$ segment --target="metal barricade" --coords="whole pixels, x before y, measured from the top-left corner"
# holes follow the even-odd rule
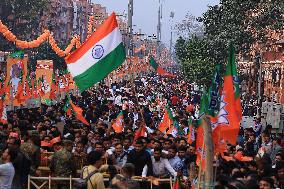
[[[30,176],[29,174],[28,179],[28,189],[31,189],[31,186],[33,186],[37,189],[43,189],[44,186],[46,189],[46,185],[48,185],[48,189],[52,189],[52,181],[69,181],[69,188],[72,189],[72,182],[77,180],[80,178],[73,178],[72,176],[68,177],[50,177],[52,176],[44,177],[40,177]],[[158,179],[159,182],[164,183],[169,183],[171,188],[172,188],[172,178],[167,178],[169,179]],[[151,188],[153,187],[153,180],[151,179],[146,180],[151,183],[150,184]],[[132,179],[139,182],[142,182],[142,179]],[[109,178],[104,178],[104,181],[107,182],[109,181]],[[40,184],[37,184],[36,181],[41,181]]]

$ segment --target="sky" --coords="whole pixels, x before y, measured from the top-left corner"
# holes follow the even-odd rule
[[[188,12],[197,17],[202,16],[202,14],[208,9],[208,5],[215,5],[219,3],[219,0],[160,0],[163,4],[162,33],[162,41],[168,45],[169,45],[170,41],[171,25],[174,26],[178,22],[184,19],[187,13]],[[158,14],[159,0],[134,0],[134,8],[133,25],[137,25],[133,27],[134,32],[138,32],[141,31],[149,36],[157,33]],[[98,3],[106,7],[108,13],[115,12],[119,14],[127,13],[128,5],[128,0],[93,0],[94,3]],[[171,22],[170,16],[170,12],[174,12],[176,14]],[[174,40],[178,37],[174,34]]]

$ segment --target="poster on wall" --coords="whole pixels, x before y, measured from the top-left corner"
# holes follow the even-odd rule
[[[18,106],[25,105],[25,101],[20,101],[19,102],[17,98],[15,98],[18,92],[18,88],[19,84],[24,83],[25,83],[27,72],[28,74],[27,68],[28,56],[27,54],[23,54],[23,52],[18,52],[11,54],[7,59],[7,65],[6,80],[5,85],[9,87],[9,94],[6,94],[6,104],[9,104],[13,106]]]
[[[49,100],[50,93],[51,89],[52,80],[53,68],[53,61],[51,60],[39,60],[37,61],[36,70],[36,78],[38,86],[38,90],[39,90],[41,94],[41,102],[44,102]]]

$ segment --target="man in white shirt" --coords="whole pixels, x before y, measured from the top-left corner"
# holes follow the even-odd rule
[[[171,176],[176,177],[177,175],[177,173],[170,164],[168,160],[169,159],[161,158],[162,153],[162,149],[160,148],[155,148],[154,151],[154,155],[152,156],[151,157],[153,169],[153,174],[155,177],[162,178],[168,177],[170,172],[170,174]],[[146,171],[145,169],[144,171]]]
[[[3,189],[10,189],[11,187],[11,186],[15,172],[15,170],[12,163],[15,159],[17,156],[17,151],[14,150],[10,148],[7,148],[4,152],[2,156],[3,165],[2,163],[0,166],[0,188]]]

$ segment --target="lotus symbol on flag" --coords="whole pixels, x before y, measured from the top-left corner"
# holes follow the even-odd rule
[[[212,125],[212,129],[214,129],[218,126],[216,125],[228,125],[229,127],[229,120],[227,116],[228,116],[228,113],[226,109],[224,108],[226,107],[228,103],[227,104],[224,100],[224,93],[221,98],[220,106],[220,110],[218,116],[217,115],[217,120],[214,124],[214,122],[210,125]]]
[[[92,50],[92,55],[94,59],[100,59],[104,54],[104,50],[103,46],[99,45],[96,45]]]

